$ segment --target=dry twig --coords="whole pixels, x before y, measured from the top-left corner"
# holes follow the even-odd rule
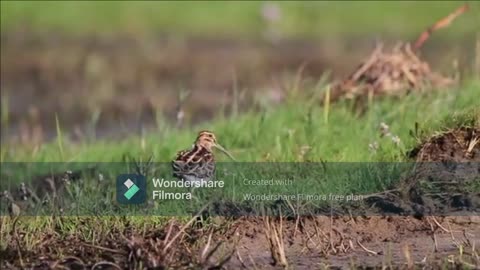
[[[267,240],[269,244],[272,257],[274,266],[275,265],[279,264],[284,267],[288,267],[288,262],[286,257],[283,236],[283,226],[282,217],[280,213],[280,219],[278,227],[275,223],[270,217],[266,216],[264,218],[265,232]]]
[[[373,251],[369,249],[362,245],[360,241],[357,238],[357,244],[365,251],[370,254],[374,255],[378,255],[381,253],[379,252]]]
[[[456,9],[456,10],[447,16],[438,21],[422,33],[417,39],[414,44],[414,49],[417,50],[422,47],[422,46],[431,35],[433,32],[439,29],[444,28],[450,25],[452,21],[465,12],[469,10],[469,6],[466,2],[465,4]]]

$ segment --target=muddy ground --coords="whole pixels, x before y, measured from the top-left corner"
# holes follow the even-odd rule
[[[357,267],[364,269],[379,269],[383,267],[394,269],[405,269],[409,267],[426,267],[423,269],[437,269],[441,267],[451,269],[473,269],[480,266],[477,247],[480,243],[480,220],[478,216],[460,212],[451,217],[424,217],[419,219],[411,217],[309,217],[284,219],[260,217],[256,218],[243,218],[232,221],[221,220],[218,224],[204,228],[196,226],[190,227],[183,231],[181,226],[173,221],[163,228],[140,235],[132,228],[127,228],[122,232],[113,229],[108,239],[97,238],[96,243],[86,242],[74,234],[67,236],[68,241],[57,234],[48,233],[36,235],[36,249],[27,252],[14,241],[9,242],[9,247],[2,255],[5,259],[1,266],[9,269],[20,265],[18,254],[22,254],[22,265],[39,269],[48,269],[62,267],[73,269],[82,269],[96,267],[95,269],[131,269],[137,267],[187,269],[283,269],[286,265],[293,269],[333,269]],[[282,248],[274,241],[270,243],[272,228],[276,228],[276,234],[283,244]],[[23,232],[18,230],[17,234],[22,238]],[[284,252],[282,256],[277,256],[280,252]]]
[[[285,40],[274,43],[246,40],[161,37],[151,38],[124,36],[68,36],[60,34],[34,34],[27,32],[1,33],[1,89],[3,105],[8,104],[8,125],[2,129],[2,141],[11,140],[26,143],[35,143],[52,138],[55,134],[55,114],[58,114],[61,125],[75,139],[83,139],[94,135],[98,137],[120,137],[156,126],[157,121],[177,122],[179,107],[178,97],[181,90],[190,90],[191,95],[182,103],[181,110],[185,115],[182,126],[206,120],[221,112],[229,114],[233,102],[242,110],[249,108],[260,98],[274,104],[283,101],[285,89],[291,86],[294,77],[301,69],[302,87],[314,87],[323,74],[330,72],[332,79],[340,79],[351,73],[375,46],[375,37],[351,37],[343,39]],[[461,71],[471,67],[475,43],[472,36],[461,41],[453,40],[446,42],[429,41],[422,50],[422,55],[437,70],[449,76],[457,72],[454,67],[454,61]],[[398,40],[387,38],[385,46],[392,45]]]
[[[478,245],[480,241],[480,221],[478,216],[440,218],[441,222],[433,217],[426,217],[422,219],[417,219],[409,217],[359,217],[332,219],[328,217],[318,217],[298,222],[292,221],[282,224],[285,228],[284,235],[287,263],[296,269],[306,269],[319,268],[323,266],[347,268],[353,266],[368,268],[394,265],[398,267],[405,267],[409,262],[419,266],[423,263],[432,265],[449,255],[458,254],[458,245],[470,240],[470,245]],[[248,268],[254,268],[254,264],[263,269],[278,269],[273,264],[274,260],[271,255],[269,242],[265,240],[265,235],[257,228],[263,226],[254,224],[245,227],[245,237],[240,241],[238,253],[229,264],[235,266],[244,264]]]

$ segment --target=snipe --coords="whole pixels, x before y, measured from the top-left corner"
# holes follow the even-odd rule
[[[192,149],[180,151],[172,162],[173,176],[181,180],[192,182],[201,181],[201,180],[210,181],[215,173],[215,161],[213,153],[213,148],[217,148],[228,156],[233,160],[235,160],[233,156],[219,144],[218,145],[216,137],[211,131],[200,131]]]

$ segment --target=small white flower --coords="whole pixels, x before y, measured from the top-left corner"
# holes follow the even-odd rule
[[[390,136],[391,134],[389,130],[389,126],[383,122],[381,124],[380,122],[380,127],[381,135],[384,136]]]
[[[369,144],[369,148],[372,152],[376,152],[378,150],[379,146],[378,142],[375,141],[375,142]]]
[[[395,145],[399,145],[401,141],[401,139],[397,136],[396,135],[392,137],[392,140]]]

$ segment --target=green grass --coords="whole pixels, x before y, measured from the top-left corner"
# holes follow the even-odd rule
[[[412,94],[402,98],[385,98],[373,100],[365,112],[356,114],[351,101],[343,101],[329,105],[329,111],[320,105],[320,97],[324,95],[325,88],[305,89],[301,93],[291,92],[288,102],[280,106],[266,105],[233,118],[220,116],[210,122],[190,128],[179,130],[163,123],[157,130],[140,137],[136,136],[117,141],[102,139],[92,142],[71,142],[66,132],[61,130],[61,123],[57,124],[58,134],[63,135],[54,142],[41,145],[33,149],[9,145],[2,147],[1,155],[4,168],[2,174],[9,176],[9,184],[30,179],[37,175],[80,168],[99,162],[99,170],[107,180],[100,184],[95,177],[87,176],[90,180],[69,186],[66,191],[69,195],[72,214],[88,214],[93,210],[99,214],[128,213],[115,205],[113,182],[117,174],[135,172],[134,162],[145,161],[152,156],[155,163],[147,177],[148,183],[153,176],[172,180],[169,163],[178,150],[190,147],[198,131],[206,129],[214,131],[218,139],[237,159],[237,163],[229,162],[228,158],[218,153],[218,160],[223,162],[216,176],[226,182],[226,188],[219,195],[213,191],[196,193],[198,201],[196,205],[179,204],[174,201],[153,202],[152,208],[129,208],[128,214],[156,213],[162,215],[175,215],[189,213],[191,207],[197,209],[212,197],[221,200],[242,201],[242,194],[280,193],[331,194],[364,194],[388,189],[408,167],[398,164],[408,160],[406,153],[427,136],[448,126],[472,124],[473,118],[464,115],[478,115],[476,109],[480,95],[479,81],[471,81],[461,88]],[[275,188],[243,186],[240,179],[275,179],[284,177],[295,180],[294,185]],[[381,136],[379,127],[382,122],[387,124],[393,136],[400,138],[400,144],[395,144],[390,136]],[[386,162],[390,165],[370,165],[376,162]],[[368,145],[377,143],[378,149],[374,150]],[[182,188],[167,190],[187,192]],[[41,213],[51,213],[51,209],[47,208]],[[319,202],[318,208],[326,203]],[[419,130],[414,132],[416,124]],[[307,161],[312,163],[298,163]]]
[[[102,33],[129,32],[138,33],[165,33],[179,35],[242,36],[246,37],[259,36],[265,31],[266,25],[261,15],[262,2],[258,1],[210,1],[184,1],[180,2],[168,1],[163,2],[145,1],[132,2],[126,1],[67,1],[63,2],[51,1],[1,1],[1,31],[5,31],[27,25],[38,31],[59,30],[76,33],[95,32]],[[282,14],[282,18],[275,27],[282,33],[288,36],[324,37],[346,34],[393,34],[406,38],[414,38],[429,25],[448,14],[462,3],[454,1],[438,1],[434,2],[412,1],[368,1],[360,2],[354,1],[296,2],[278,1]],[[460,18],[452,27],[442,30],[442,37],[461,37],[474,34],[480,22],[479,12],[480,5],[471,0],[471,11]]]
[[[155,162],[169,162],[180,149],[189,148],[199,130],[212,130],[217,136],[219,143],[231,151],[237,160],[244,162],[280,161],[285,162],[305,161],[352,162],[385,161],[404,161],[406,151],[412,148],[418,143],[418,138],[410,137],[410,131],[414,129],[417,122],[420,129],[431,133],[446,124],[450,125],[465,120],[461,115],[476,108],[480,94],[480,81],[472,81],[457,89],[412,94],[402,98],[384,98],[375,100],[363,114],[355,112],[352,102],[344,101],[330,105],[327,122],[325,118],[326,111],[319,100],[324,94],[325,88],[305,89],[299,97],[290,97],[288,101],[280,106],[273,106],[261,103],[256,104],[257,109],[252,109],[234,118],[219,114],[214,120],[194,126],[179,130],[159,119],[158,129],[150,132],[143,136],[134,136],[115,141],[100,139],[93,142],[73,142],[69,140],[67,131],[61,129],[62,123],[58,123],[58,133],[65,135],[54,143],[43,144],[35,148],[4,144],[0,152],[2,162],[123,162],[125,156],[145,159],[152,155]],[[379,126],[383,122],[389,125],[391,133],[402,139],[399,145],[395,145],[389,137],[380,137]],[[369,149],[369,143],[378,142],[379,148],[376,154]],[[218,154],[220,161],[229,161],[226,156]],[[308,147],[307,151],[301,156],[301,152]]]

